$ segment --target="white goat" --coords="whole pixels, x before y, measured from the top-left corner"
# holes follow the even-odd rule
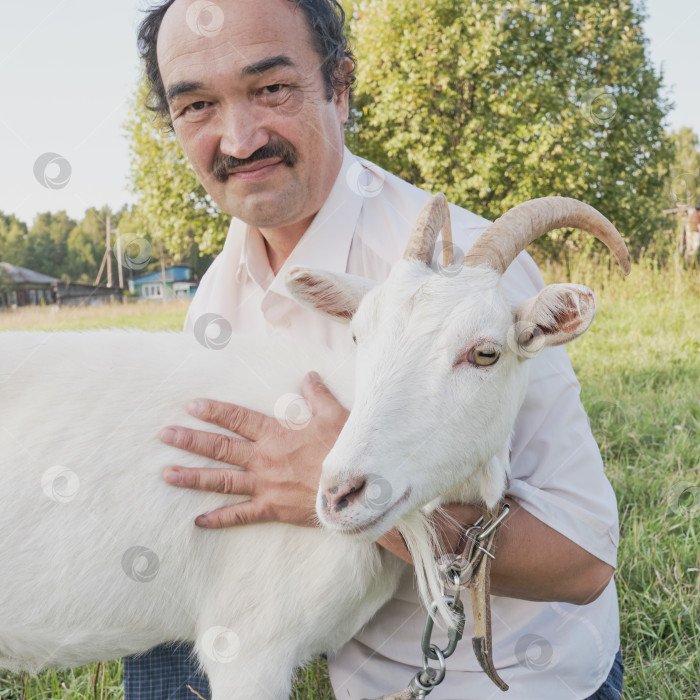
[[[351,363],[339,369],[339,358],[328,352],[305,349],[292,341],[233,338],[225,348],[213,352],[184,334],[102,331],[83,333],[7,333],[0,335],[0,474],[3,496],[0,525],[0,667],[15,671],[69,666],[136,653],[168,640],[193,640],[216,700],[288,697],[293,669],[314,655],[337,648],[352,636],[393,593],[404,564],[372,542],[398,523],[415,550],[424,598],[437,586],[431,565],[431,543],[420,508],[440,498],[497,504],[508,475],[508,438],[527,384],[526,359],[547,345],[565,342],[585,331],[595,314],[595,296],[585,287],[554,284],[515,310],[500,290],[500,274],[532,238],[554,228],[569,225],[587,229],[610,245],[625,271],[629,266],[626,250],[614,227],[593,209],[573,200],[550,198],[518,206],[484,232],[455,278],[437,275],[428,266],[438,231],[449,227],[444,196],[431,198],[416,224],[405,255],[385,282],[368,293],[360,280],[301,269],[292,272],[289,285],[298,299],[338,319],[350,320],[358,343],[354,401]],[[231,497],[169,487],[160,478],[164,465],[214,465],[160,443],[158,432],[167,423],[204,427],[183,410],[187,401],[199,395],[233,402],[273,415],[279,398],[294,391],[310,369],[316,369],[353,412],[324,464],[316,509],[324,528],[313,529],[269,524],[206,532],[193,526],[194,516],[233,501]]]

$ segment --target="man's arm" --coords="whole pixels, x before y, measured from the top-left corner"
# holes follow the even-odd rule
[[[588,552],[529,513],[514,500],[505,497],[504,501],[510,505],[510,511],[497,534],[495,557],[491,567],[491,594],[534,601],[557,601],[582,605],[592,602],[603,592],[614,572],[614,568]],[[476,522],[481,514],[480,507],[469,504],[449,504],[443,508],[444,515],[438,513],[434,517],[444,551],[453,553],[458,545],[461,527]],[[412,560],[398,531],[392,530],[379,540],[379,544],[406,561]]]
[[[163,430],[162,439],[172,445],[243,469],[220,468],[190,469],[171,467],[163,473],[167,482],[178,486],[216,492],[250,496],[250,500],[200,516],[195,521],[199,527],[218,528],[261,522],[276,521],[305,526],[316,526],[315,504],[322,462],[337,438],[348,414],[316,375],[305,378],[301,391],[312,409],[312,418],[303,430],[289,430],[273,418],[230,404],[200,399],[191,411],[203,420],[218,425],[247,438],[243,439],[178,427]],[[592,602],[604,590],[614,569],[533,516],[511,499],[511,511],[498,535],[496,557],[492,567],[492,592],[497,595],[536,601],[558,601],[582,604]],[[445,551],[454,551],[461,527],[476,522],[481,510],[475,505],[453,504],[445,507],[446,516],[435,515]],[[379,540],[379,544],[406,561],[412,562],[399,534],[395,529]]]

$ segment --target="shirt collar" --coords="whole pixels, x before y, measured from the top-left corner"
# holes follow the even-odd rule
[[[345,272],[353,237],[362,207],[363,199],[360,183],[365,166],[345,147],[341,168],[327,199],[277,275],[272,277],[262,236],[237,218],[232,221],[224,248],[240,247],[236,277],[238,283],[248,276],[264,290],[290,298],[284,282],[289,268],[296,266],[319,268],[333,272]]]

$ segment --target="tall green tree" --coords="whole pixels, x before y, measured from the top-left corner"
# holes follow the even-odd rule
[[[696,205],[700,200],[700,143],[697,135],[690,127],[682,127],[669,135],[673,148],[673,160],[664,190],[666,206],[674,207],[679,204]]]
[[[62,269],[62,277],[76,283],[87,284],[93,284],[102,261],[106,247],[106,231],[107,217],[111,216],[111,225],[114,230],[118,225],[119,217],[114,215],[106,205],[99,209],[92,207],[87,209],[83,218],[70,232],[67,239],[67,257],[66,262]]]
[[[38,214],[28,232],[26,240],[24,266],[41,273],[56,277],[60,277],[68,260],[68,236],[77,224],[64,210],[55,214],[47,212]]]
[[[348,137],[351,148],[394,173],[430,191],[444,191],[450,199],[491,219],[525,199],[555,194],[577,197],[594,205],[616,223],[628,241],[640,248],[654,232],[660,215],[658,196],[668,169],[670,152],[662,124],[670,105],[662,95],[662,77],[652,67],[646,49],[641,8],[630,0],[490,0],[345,0],[358,62],[354,127]]]
[[[13,288],[13,281],[11,276],[4,268],[0,267],[0,306],[4,305],[3,295],[11,292]]]
[[[25,223],[16,218],[14,214],[6,215],[0,212],[0,262],[5,262],[16,265],[24,266],[26,255],[26,249],[27,227]]]
[[[163,243],[175,262],[189,260],[201,253],[218,253],[223,245],[231,218],[221,211],[202,187],[171,130],[167,129],[146,106],[147,91],[145,81],[141,79],[134,94],[125,126],[131,154],[130,179],[132,190],[137,196],[138,215],[144,228],[143,234]]]

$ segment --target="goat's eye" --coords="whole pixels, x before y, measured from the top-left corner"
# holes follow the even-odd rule
[[[354,333],[352,336],[353,343],[357,344],[357,337]]]
[[[490,366],[496,363],[500,356],[500,351],[494,344],[487,343],[477,345],[470,349],[467,355],[467,361],[471,364],[480,367],[485,367]]]

